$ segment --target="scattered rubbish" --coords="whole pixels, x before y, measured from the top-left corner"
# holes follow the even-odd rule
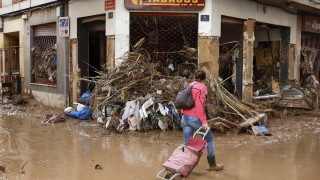
[[[285,86],[281,91],[281,98],[277,105],[277,106],[281,107],[292,108],[297,108],[312,109],[308,103],[303,92],[300,90],[296,88],[294,88],[290,86]]]
[[[38,44],[40,39],[37,39],[34,46],[31,48],[31,52],[34,60],[34,68],[32,71],[32,75],[34,78],[36,83],[38,82],[49,81],[52,83],[56,83],[57,79],[57,72],[56,55],[56,51],[57,45],[51,40],[46,41],[46,45],[40,46],[36,44]]]
[[[23,165],[20,170],[21,171],[19,172],[24,174],[26,172],[23,170],[25,166],[28,162],[27,160]]]
[[[13,96],[13,103],[14,105],[23,104],[27,104],[29,99],[31,98],[25,95],[16,95],[18,96]]]
[[[131,131],[143,131],[153,129],[159,129],[163,130],[180,128],[180,111],[173,103],[179,90],[185,87],[192,81],[191,76],[198,67],[194,64],[190,63],[187,58],[185,64],[186,68],[174,68],[175,76],[167,76],[172,73],[172,69],[165,69],[157,62],[152,62],[147,52],[139,48],[144,41],[142,38],[137,44],[132,52],[128,52],[125,56],[121,58],[122,63],[114,69],[108,69],[108,71],[98,72],[98,76],[94,78],[95,87],[92,92],[86,92],[86,97],[82,96],[82,104],[84,99],[92,101],[86,105],[93,110],[93,114],[92,118],[96,120],[101,124],[105,124],[106,129],[112,128],[118,131],[130,130]],[[233,130],[238,133],[241,128],[247,128],[253,124],[262,121],[266,115],[262,110],[253,108],[243,103],[226,89],[223,86],[225,80],[218,80],[209,74],[205,82],[208,88],[207,99],[207,113],[208,119],[220,118],[220,120],[211,123],[212,127],[222,132]],[[77,112],[71,111],[67,116],[79,117]],[[170,68],[175,66],[175,64],[170,64]],[[85,81],[90,79],[81,79]],[[191,53],[195,51],[187,51]],[[91,77],[90,82],[93,82]]]
[[[26,110],[22,109],[12,109],[6,113],[11,116],[13,115],[22,114],[26,113]]]
[[[97,164],[95,166],[96,171],[97,170],[102,170],[103,168],[101,165]]]
[[[307,102],[310,107],[315,110],[319,110],[320,102],[319,100],[320,96],[319,72],[319,64],[317,60],[314,59],[318,56],[314,56],[314,53],[307,53],[304,49],[302,52],[301,50],[302,57],[302,61],[300,67],[301,76],[300,81],[300,86],[299,86],[304,93]]]
[[[259,125],[261,126],[252,126],[252,131],[255,135],[259,135],[270,136],[272,135],[264,125]]]
[[[279,98],[282,96],[279,94],[274,94],[270,95],[266,95],[258,96],[253,96],[253,99],[259,100],[260,99],[268,99],[275,98]]]
[[[88,91],[84,93],[81,97],[81,103],[82,103],[88,106],[91,102],[92,94],[90,91]]]
[[[1,164],[0,165],[0,172],[5,172],[5,166]]]
[[[80,119],[81,120],[90,120],[91,118],[91,112],[88,106],[84,106],[81,111],[72,111],[68,113],[67,112],[67,116],[68,116]]]
[[[46,125],[54,123],[60,123],[65,121],[66,119],[66,115],[64,114],[57,115],[55,114],[53,115],[49,115],[46,117],[47,119],[41,122],[42,125]]]
[[[84,105],[80,103],[73,103],[78,106],[77,107],[76,109],[78,112],[83,111],[86,106],[87,105]]]
[[[75,110],[71,107],[68,107],[66,108],[65,108],[64,112],[67,113],[72,112],[70,111],[74,111]]]

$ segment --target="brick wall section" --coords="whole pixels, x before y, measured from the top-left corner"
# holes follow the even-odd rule
[[[15,4],[19,2],[25,1],[27,0],[12,0],[12,4]],[[2,1],[3,0],[1,0],[1,1]],[[2,4],[2,3],[1,2],[1,4]]]

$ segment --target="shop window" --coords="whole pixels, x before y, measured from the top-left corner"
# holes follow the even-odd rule
[[[51,85],[57,85],[57,46],[56,27],[56,23],[47,24],[33,27],[33,34],[31,54],[32,56],[32,83]]]
[[[130,17],[130,39],[131,51],[133,51],[133,47],[141,38],[145,38],[145,42],[140,47],[147,51],[150,56],[150,62],[159,63],[160,65],[158,70],[162,73],[170,76],[181,75],[187,76],[191,70],[185,69],[189,67],[194,69],[194,67],[189,64],[193,64],[197,65],[198,32],[198,14],[187,14],[155,13],[132,13]],[[168,66],[173,67],[172,70],[168,70]],[[189,66],[183,66],[188,62]]]

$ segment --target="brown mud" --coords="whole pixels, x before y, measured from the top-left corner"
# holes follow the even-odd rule
[[[69,118],[63,123],[45,125],[41,125],[41,121],[45,120],[45,115],[62,113],[61,111],[41,105],[32,100],[29,104],[14,106],[7,104],[0,105],[0,165],[5,166],[5,171],[0,173],[0,179],[73,179],[77,180],[96,179],[125,180],[156,179],[156,175],[162,168],[162,164],[177,146],[182,143],[182,131],[169,131],[127,132],[119,134],[113,132],[109,132],[102,126],[93,121],[85,121]],[[268,128],[273,135],[268,137],[256,136],[247,133],[226,135],[215,134],[215,146],[218,162],[224,163],[225,169],[219,172],[204,172],[208,165],[204,154],[199,163],[189,178],[201,180],[210,179],[284,179],[301,179],[316,180],[320,175],[320,117],[306,116],[284,117],[280,119],[269,119]]]

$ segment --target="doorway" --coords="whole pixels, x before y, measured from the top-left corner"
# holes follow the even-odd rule
[[[220,45],[219,48],[219,76],[226,81],[223,84],[226,89],[231,92],[235,95],[240,98],[242,97],[242,80],[243,74],[242,76],[243,68],[243,34],[244,24],[243,20],[238,19],[224,16],[221,21],[221,36],[219,40]]]
[[[105,16],[95,16],[93,17],[82,18],[78,19],[78,26],[79,52],[78,50],[79,59],[78,59],[81,72],[81,77],[89,79],[94,79],[98,75],[96,71],[104,71],[103,67],[106,63],[106,47],[105,24]],[[95,85],[86,81],[81,81],[81,94],[87,91],[92,91]]]
[[[282,27],[277,26],[268,24],[261,23],[257,23],[255,29],[254,59],[253,60],[253,79],[254,83],[253,86],[253,90],[259,95],[274,93],[279,93],[273,89],[276,84],[277,87],[281,80],[281,68],[285,66],[281,66],[281,53],[285,53],[283,48],[281,52],[281,45],[282,47],[284,37],[282,37]],[[287,72],[283,70],[283,73]]]
[[[14,32],[10,33],[5,33],[4,36],[5,43],[6,48],[4,48],[0,49],[1,59],[1,71],[0,69],[1,75],[1,82],[5,82],[12,83],[12,86],[11,91],[16,94],[20,94],[21,92],[21,87],[20,66],[20,51],[19,42],[20,44],[19,37],[19,32]]]

